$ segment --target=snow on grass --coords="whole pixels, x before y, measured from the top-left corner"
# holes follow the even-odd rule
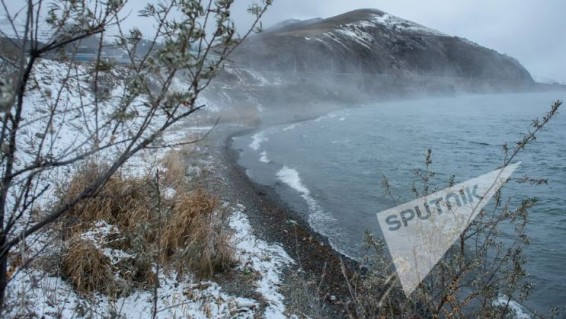
[[[345,28],[339,29],[334,32],[336,32],[353,39],[365,48],[370,49],[372,48],[371,45],[373,41],[373,37],[372,33],[364,30],[367,25],[354,23],[352,24],[346,24]]]
[[[87,297],[76,294],[67,282],[58,277],[50,276],[43,272],[27,270],[19,273],[13,280],[18,284],[15,299],[15,303],[9,306],[10,311],[6,317],[28,316],[47,319],[56,318],[152,318],[155,304],[157,308],[157,318],[254,318],[255,309],[258,303],[253,299],[231,296],[223,292],[221,287],[213,282],[179,282],[173,275],[169,276],[160,273],[157,292],[156,305],[153,291],[146,291],[138,290],[126,297],[121,297],[114,300],[103,295],[97,294]]]
[[[266,75],[252,69],[248,68],[242,68],[235,65],[227,64],[225,67],[224,71],[237,79],[223,84],[223,88],[231,88],[242,85],[248,88],[253,87],[262,87],[271,86],[277,84],[271,79],[266,78]]]
[[[322,38],[317,38],[317,40],[318,40],[325,44],[325,39],[336,43],[343,47],[346,51],[350,51],[352,50],[351,47],[341,41],[341,38],[334,32],[338,32],[339,31],[335,31],[333,32],[329,32],[323,33]],[[354,34],[354,38],[356,39],[356,37]]]
[[[160,272],[156,298],[151,287],[146,290],[136,290],[128,296],[113,299],[105,295],[96,293],[90,296],[84,296],[75,292],[69,283],[57,276],[38,269],[28,268],[19,270],[11,280],[6,309],[10,309],[8,317],[27,316],[35,316],[48,319],[82,317],[105,318],[109,317],[126,318],[152,318],[155,305],[157,306],[157,318],[255,318],[258,314],[260,301],[231,295],[223,292],[221,286],[211,281],[178,281],[175,272],[169,273]],[[257,274],[256,290],[268,305],[261,317],[268,318],[286,318],[285,311],[284,298],[279,291],[282,268],[295,263],[280,246],[257,239],[253,234],[248,219],[241,211],[244,207],[240,206],[229,220],[229,225],[235,231],[231,241],[240,264],[237,271],[252,271]],[[82,239],[90,241],[100,248],[104,237],[118,232],[117,228],[104,222],[99,222],[90,230],[81,235]],[[131,257],[122,251],[106,248],[102,251],[111,258],[113,264]]]
[[[334,30],[325,32],[319,37],[314,39],[328,46],[327,40],[343,46],[347,50],[351,49],[341,41],[344,37],[352,40],[364,47],[371,50],[374,39],[376,25],[380,25],[390,30],[392,30],[423,35],[446,36],[446,34],[440,32],[423,26],[416,23],[393,16],[386,13],[380,14],[374,13],[371,18],[341,25]]]

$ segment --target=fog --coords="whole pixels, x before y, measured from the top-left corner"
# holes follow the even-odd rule
[[[341,26],[348,23],[373,19],[389,18],[381,12],[373,10],[362,10],[334,19],[316,20],[269,28],[245,42],[231,57],[227,72],[235,72],[232,81],[254,85],[250,79],[263,77],[265,85],[254,87],[253,95],[262,105],[276,109],[282,105],[287,109],[313,108],[318,103],[327,105],[332,104],[352,105],[387,99],[453,95],[471,93],[515,92],[537,88],[527,71],[513,59],[455,37],[438,35],[421,28],[408,32],[403,32],[396,29],[398,21],[394,20],[364,27],[354,32]],[[331,36],[324,33],[334,29]]]

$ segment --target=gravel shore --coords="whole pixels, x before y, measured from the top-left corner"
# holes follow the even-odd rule
[[[273,188],[259,185],[250,180],[246,174],[245,169],[237,164],[238,153],[231,148],[232,137],[249,133],[270,125],[299,121],[320,116],[320,113],[307,115],[303,113],[300,117],[287,114],[286,118],[272,116],[279,121],[263,121],[261,126],[246,126],[227,123],[216,126],[199,145],[202,152],[198,152],[210,166],[203,184],[224,202],[245,207],[244,213],[247,215],[257,237],[268,242],[280,244],[297,263],[287,268],[283,275],[283,285],[280,290],[285,297],[289,313],[316,318],[344,318],[349,293],[343,269],[349,274],[358,267],[356,263],[332,249],[327,239],[314,231],[302,217],[304,213],[295,211],[282,201]],[[241,294],[243,288],[234,277],[221,283],[225,289],[237,290]]]

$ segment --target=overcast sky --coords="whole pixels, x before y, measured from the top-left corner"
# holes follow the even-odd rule
[[[402,18],[413,21],[448,34],[466,38],[479,44],[509,55],[519,60],[537,80],[554,80],[566,83],[566,0],[396,0],[276,0],[264,18],[264,26],[268,26],[289,18],[304,19],[319,17],[326,18],[356,9],[365,8],[376,8]],[[242,20],[245,4],[252,2],[248,0],[235,0],[239,10],[234,15],[235,20]]]
[[[275,0],[263,20],[265,28],[287,19],[307,19],[319,17],[326,18],[360,8],[376,8],[397,16],[440,31],[447,34],[466,38],[479,44],[516,58],[528,69],[536,80],[548,81],[553,80],[566,83],[566,0],[407,0]],[[250,18],[245,9],[255,0],[236,0],[233,16],[238,27],[243,30]],[[130,0],[127,11],[132,13],[130,23],[151,34],[152,25],[147,23],[137,23],[136,13],[148,1]],[[18,0],[7,0],[8,7],[20,7],[24,4]]]

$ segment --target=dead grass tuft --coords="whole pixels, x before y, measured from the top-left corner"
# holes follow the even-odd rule
[[[81,239],[72,239],[68,244],[62,256],[62,273],[64,278],[68,279],[79,293],[85,294],[96,291],[112,294],[116,287],[113,274],[111,260],[91,242]]]
[[[215,198],[201,189],[197,189],[194,193],[181,195],[176,197],[167,223],[163,230],[160,242],[160,246],[162,250],[161,258],[163,262],[176,262],[178,272],[182,273],[185,265],[189,267],[198,277],[204,278],[209,277],[216,272],[228,269],[233,263],[233,253],[226,236],[222,230],[222,218],[218,215],[222,213],[217,211],[218,203]]]
[[[187,187],[186,175],[187,169],[187,165],[185,160],[188,155],[188,151],[184,150],[172,150],[166,154],[162,161],[162,165],[164,166],[165,170],[162,177],[161,181],[164,185],[172,188],[176,190],[185,190]]]
[[[123,229],[131,230],[141,223],[154,218],[150,214],[153,203],[148,179],[140,178],[127,178],[117,175],[110,178],[106,185],[96,197],[83,200],[68,212],[65,219],[65,227],[68,237],[90,228],[94,222],[104,220]],[[63,203],[80,195],[89,184],[101,174],[105,167],[90,163],[83,166],[71,180],[68,189],[60,191],[60,202]]]
[[[96,197],[83,200],[66,214],[59,225],[65,246],[62,259],[61,271],[80,293],[103,292],[116,294],[130,291],[130,287],[148,288],[157,284],[157,275],[153,269],[156,262],[161,263],[160,269],[176,270],[179,278],[189,271],[200,278],[209,278],[215,273],[229,269],[233,264],[234,258],[228,235],[223,231],[224,225],[223,214],[215,197],[200,188],[192,191],[186,179],[185,151],[173,151],[164,158],[163,166],[167,171],[157,179],[153,176],[145,178],[127,178],[119,174],[112,177]],[[59,190],[59,202],[64,203],[80,195],[85,188],[104,171],[105,167],[91,163],[84,166],[72,177],[67,189]],[[117,227],[117,232],[101,234],[96,240],[102,247],[123,251],[126,257],[112,264],[111,260],[88,239],[76,239],[86,232],[92,232],[100,220]],[[159,187],[174,187],[175,196],[166,198]]]

